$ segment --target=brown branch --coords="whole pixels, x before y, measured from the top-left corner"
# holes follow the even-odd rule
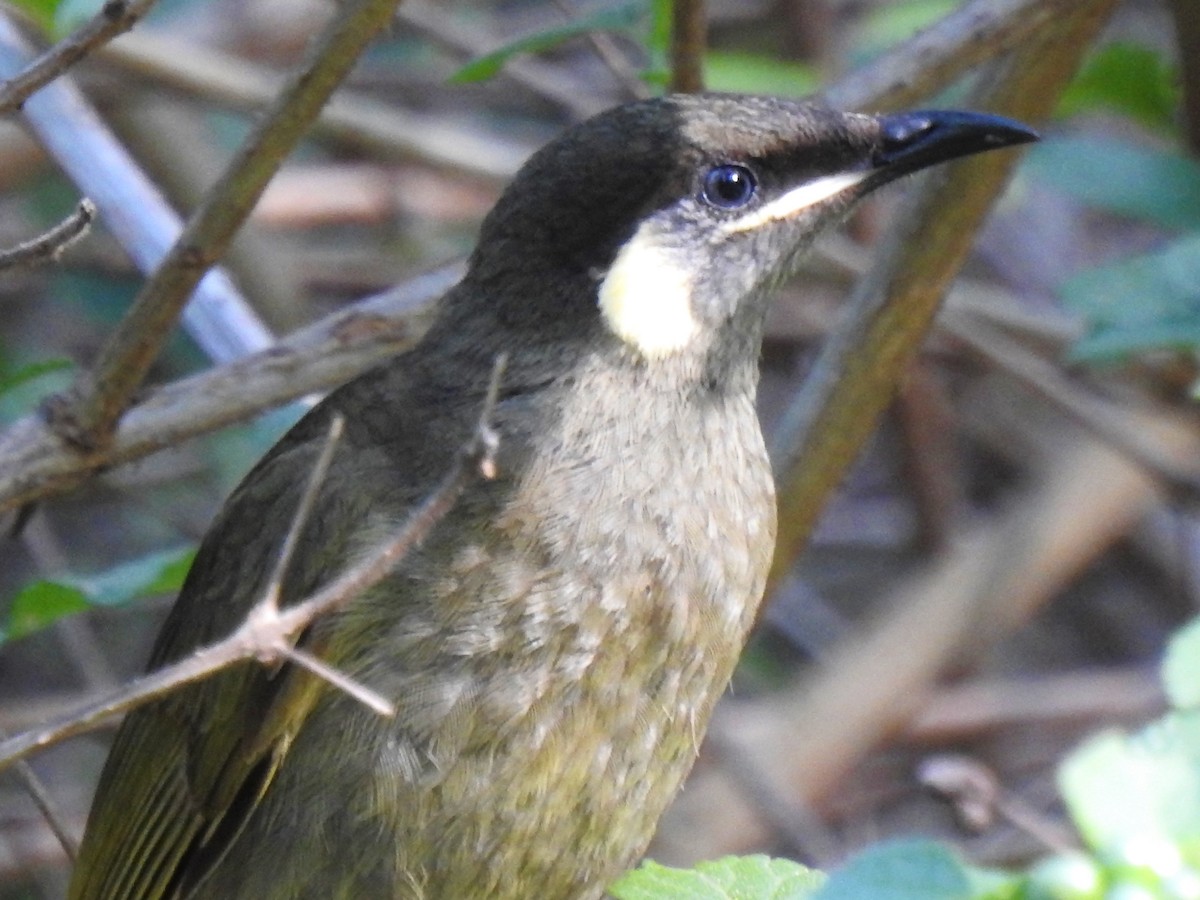
[[[1168,4],[1173,14],[1182,88],[1182,114],[1186,144],[1192,156],[1200,156],[1200,5],[1194,0],[1169,0]]]
[[[157,267],[182,230],[182,221],[113,135],[69,75],[50,83],[27,100],[23,108],[24,124],[67,176],[94,202],[111,232],[141,272],[148,273]],[[185,312],[185,325],[202,349],[216,362],[227,362],[269,345],[272,337],[222,270],[210,271],[201,281]],[[0,74],[16,74],[35,56],[33,48],[7,17],[0,16]]]
[[[779,538],[770,582],[777,585],[807,540],[819,512],[871,430],[916,351],[949,284],[970,250],[975,234],[1016,161],[1016,153],[990,153],[928,174],[924,190],[913,192],[897,212],[897,228],[869,276],[860,283],[851,304],[850,317],[829,340],[775,440],[774,463],[781,476]],[[1115,0],[1093,0],[1060,19],[980,79],[981,86],[970,106],[1006,112],[1026,122],[1046,120],[1095,33],[1110,13]]]
[[[25,760],[19,760],[15,766],[16,775],[29,795],[32,801],[47,824],[67,857],[73,864],[76,860],[78,853],[78,843],[67,827],[63,813],[41,779]]]
[[[707,45],[707,15],[704,0],[675,0],[672,6],[672,21],[670,47],[670,91],[694,93],[704,90],[703,62]]]
[[[245,419],[252,415],[304,395],[337,386],[384,359],[412,346],[427,328],[430,303],[461,275],[461,267],[455,266],[431,274],[338,313],[293,334],[270,349],[222,367],[215,368],[156,390],[126,413],[111,444],[84,453],[65,446],[38,415],[26,416],[0,434],[0,513],[69,488],[100,471],[174,445],[186,439]]]
[[[1192,497],[1200,496],[1200,480],[1194,466],[1179,466],[1179,461],[1144,429],[1144,424],[1129,408],[1088,393],[1068,378],[1058,366],[1042,357],[1002,331],[960,310],[946,309],[939,318],[937,328],[965,345],[973,352],[1054,405],[1058,410],[1088,429],[1114,449],[1154,474],[1177,492]],[[1143,409],[1153,409],[1153,404],[1146,402]],[[1167,410],[1155,410],[1165,418]]]
[[[31,94],[63,73],[91,51],[130,29],[148,12],[156,0],[107,0],[95,16],[72,34],[54,45],[28,65],[22,72],[0,84],[0,115],[7,115],[17,111]]]
[[[0,251],[0,271],[21,267],[31,267],[58,260],[63,252],[87,232],[96,215],[96,206],[85,197],[67,218],[43,234],[8,250]]]
[[[313,136],[388,158],[417,159],[494,181],[507,181],[534,148],[509,136],[459,123],[448,123],[441,117],[398,108],[394,105],[345,90],[331,100],[312,127]],[[161,86],[236,109],[256,110],[275,96],[283,83],[275,72],[228,53],[146,32],[132,32],[104,48],[97,56],[123,73],[136,75]]]
[[[908,41],[898,45],[861,68],[849,73],[817,95],[817,99],[836,109],[886,111],[898,109],[936,93],[970,69],[1018,47],[1035,37],[1078,6],[1078,0],[972,0],[947,15]]]
[[[495,473],[495,455],[500,441],[491,424],[506,359],[502,356],[497,360],[475,431],[441,482],[390,537],[327,585],[303,601],[282,609],[266,599],[257,603],[243,623],[227,638],[198,650],[183,659],[141,677],[99,699],[28,732],[0,742],[0,772],[36,751],[94,729],[112,718],[249,658],[269,663],[295,655],[293,640],[319,617],[339,609],[386,576],[414,548],[453,507],[463,492],[477,477],[492,478]],[[340,686],[346,676],[339,673],[336,679]]]
[[[309,520],[321,487],[325,482],[335,451],[344,433],[345,417],[339,413],[332,417],[328,433],[320,454],[314,464],[283,543],[279,551],[273,572],[267,583],[261,604],[273,611],[278,610],[282,588],[302,533]]]
[[[376,33],[390,22],[397,0],[357,0],[342,7],[312,47],[306,61],[273,104],[262,121],[232,159],[225,173],[190,219],[181,235],[138,293],[131,308],[100,355],[94,370],[78,379],[62,403],[56,405],[55,430],[78,447],[92,448],[109,443],[118,421],[172,329],[184,304],[204,273],[219,258],[276,170]]]

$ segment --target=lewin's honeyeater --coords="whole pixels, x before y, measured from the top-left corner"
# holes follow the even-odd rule
[[[70,895],[73,900],[363,898],[574,900],[595,897],[639,856],[687,771],[756,615],[773,546],[775,514],[771,476],[755,411],[758,357],[767,298],[807,246],[867,192],[908,172],[960,156],[1032,140],[1032,132],[1006,119],[951,111],[859,116],[768,97],[669,96],[615,108],[567,131],[531,158],[484,221],[466,276],[443,297],[436,322],[418,347],[337,389],[288,433],[240,484],[214,522],[152,654],[154,667],[232,632],[263,590],[334,411],[345,415],[346,429],[287,574],[283,603],[309,595],[388,532],[439,482],[474,429],[498,353],[509,356],[493,420],[500,439],[496,479],[476,481],[421,545],[381,583],[314,625],[301,642],[343,672],[393,700],[399,713],[388,719],[291,664],[272,669],[248,662],[130,714],[120,729],[101,780]]]

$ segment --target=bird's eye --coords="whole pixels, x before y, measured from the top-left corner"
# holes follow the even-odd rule
[[[757,187],[757,183],[754,174],[744,166],[732,164],[723,164],[711,168],[705,175],[703,180],[702,197],[708,204],[721,209],[734,209],[744,206],[753,198]]]

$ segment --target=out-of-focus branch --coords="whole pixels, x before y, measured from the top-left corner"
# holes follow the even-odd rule
[[[84,235],[95,217],[96,209],[93,203],[86,198],[80,201],[76,209],[66,219],[43,234],[7,250],[0,251],[0,271],[13,268],[33,266],[56,260],[65,249]]]
[[[532,148],[499,133],[472,128],[347,92],[331,99],[312,128],[313,135],[385,157],[413,158],[492,180],[510,179]],[[276,73],[230,54],[154,34],[133,32],[105,47],[96,56],[123,71],[143,77],[154,83],[237,109],[256,110],[278,94],[282,81]]]
[[[346,309],[290,336],[266,351],[162,387],[128,410],[110,445],[82,453],[63,445],[39,416],[27,416],[0,434],[0,513],[70,488],[98,472],[176,444],[188,438],[228,425],[303,395],[338,385],[383,359],[412,346],[425,329],[430,301],[445,291],[462,273],[458,265],[439,271]]]
[[[110,441],[118,420],[141,383],[194,288],[211,265],[219,258],[272,176],[349,71],[368,42],[389,23],[398,0],[361,0],[343,5],[314,44],[304,63],[236,154],[156,271],[148,278],[91,371],[82,376],[54,406],[52,425],[58,433],[80,447],[92,449]]]
[[[678,92],[696,93],[704,89],[703,61],[707,44],[707,15],[704,0],[676,0],[672,7],[672,21],[670,47],[670,90]]]
[[[1183,94],[1183,113],[1185,136],[1192,156],[1200,156],[1200,5],[1194,0],[1170,0],[1169,5],[1174,19]]]
[[[930,172],[897,212],[897,229],[878,256],[874,270],[858,285],[847,320],[831,337],[775,437],[773,459],[780,481],[780,529],[771,583],[777,584],[807,540],[825,499],[836,486],[872,429],[923,338],[948,286],[970,250],[975,235],[993,201],[1006,182],[1017,155],[1009,152],[987,154]],[[983,74],[971,107],[1000,111],[1029,123],[1047,119],[1096,31],[1110,13],[1115,0],[1092,0],[1044,29],[1038,38]]]
[[[884,111],[895,110],[936,93],[973,67],[1022,45],[1078,6],[1078,0],[970,0],[911,39],[891,49],[861,68],[847,74],[816,97],[836,109]]]
[[[97,206],[98,216],[141,272],[148,273],[160,263],[182,230],[182,221],[97,114],[70,77],[61,77],[32,95],[23,106],[24,123],[67,176]],[[217,267],[202,279],[184,315],[184,326],[210,358],[221,364],[266,347],[273,338],[223,270]],[[34,50],[5,14],[0,13],[0,75],[18,73],[32,57]]]
[[[91,20],[38,57],[19,73],[0,84],[0,115],[7,115],[17,110],[31,94],[62,74],[91,51],[134,26],[154,4],[154,0],[108,0]]]

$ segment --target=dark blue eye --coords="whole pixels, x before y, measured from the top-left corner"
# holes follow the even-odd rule
[[[711,205],[723,209],[735,209],[745,205],[753,198],[757,187],[757,182],[752,172],[744,166],[732,164],[725,164],[712,167],[703,178],[702,198]]]

